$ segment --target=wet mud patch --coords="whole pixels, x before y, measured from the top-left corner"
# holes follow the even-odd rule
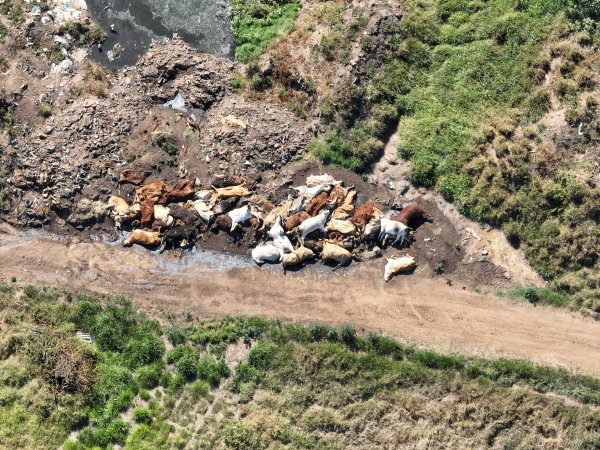
[[[202,52],[232,59],[235,51],[235,41],[230,29],[229,4],[226,0],[96,0],[88,2],[89,11],[92,17],[107,34],[107,38],[100,47],[94,45],[91,55],[98,61],[115,70],[128,66],[134,65],[155,41],[161,42],[171,38],[175,34],[179,35],[182,39]],[[110,28],[114,24],[114,31]]]

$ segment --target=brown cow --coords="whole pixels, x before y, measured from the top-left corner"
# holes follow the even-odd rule
[[[156,197],[149,198],[145,198],[139,202],[140,207],[141,211],[141,225],[144,227],[151,227],[154,220],[154,207],[158,201]]]
[[[164,199],[160,199],[160,204],[168,204],[174,202],[181,202],[194,197],[195,191],[194,187],[195,183],[194,181],[186,180],[179,180],[173,187],[169,186],[167,189],[166,194]]]
[[[232,221],[230,217],[226,214],[222,214],[217,216],[213,224],[212,223],[211,231],[215,232],[217,231],[230,232],[232,225]]]
[[[375,211],[374,204],[373,202],[367,202],[356,210],[350,219],[348,219],[350,222],[354,223],[359,230],[363,229],[373,216]]]
[[[284,230],[287,232],[291,231],[297,227],[303,222],[307,219],[311,217],[306,211],[301,211],[287,218],[283,226]]]
[[[432,222],[432,219],[425,211],[421,206],[415,203],[411,203],[401,210],[400,213],[390,219],[395,221],[400,222],[407,226],[411,228],[415,228],[419,225],[424,221]]]
[[[159,198],[163,197],[167,190],[167,187],[164,181],[158,181],[148,184],[144,185],[137,189],[136,190],[136,199],[140,202],[143,200],[151,198],[156,198],[158,203]]]
[[[308,205],[305,210],[311,218],[316,216],[323,207],[328,202],[329,196],[326,192],[322,192],[312,199]]]
[[[139,171],[130,168],[126,168],[119,174],[118,184],[124,184],[129,183],[138,186],[142,184],[149,174],[151,172]]]

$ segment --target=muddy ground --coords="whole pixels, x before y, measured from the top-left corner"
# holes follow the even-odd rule
[[[258,315],[305,321],[318,320],[337,325],[346,322],[354,323],[360,331],[375,331],[399,337],[406,341],[443,351],[457,351],[475,355],[519,357],[600,376],[600,323],[563,310],[532,306],[524,302],[511,302],[491,295],[483,296],[457,285],[450,286],[442,279],[431,277],[425,268],[419,267],[413,275],[398,277],[388,283],[383,282],[383,264],[381,260],[355,265],[334,274],[317,266],[284,275],[280,268],[271,266],[256,269],[248,258],[198,250],[180,259],[171,254],[161,258],[140,248],[126,249],[99,242],[80,241],[76,238],[54,238],[34,232],[24,234],[4,226],[0,235],[0,278],[8,281],[14,276],[19,284],[36,282],[86,291],[127,295],[152,317],[164,317],[169,313],[191,313],[194,318],[211,318],[226,315]]]
[[[477,354],[512,355],[600,374],[596,355],[600,345],[597,324],[571,314],[474,294],[473,289],[491,293],[517,285],[543,285],[542,281],[500,232],[468,220],[438,195],[412,187],[408,181],[408,167],[396,157],[397,135],[392,136],[380,161],[364,176],[335,167],[325,167],[308,155],[307,146],[320,132],[317,115],[298,116],[268,91],[260,96],[244,95],[232,87],[232,80],[244,73],[244,68],[225,59],[199,53],[179,39],[153,45],[134,67],[113,73],[91,62],[87,49],[72,47],[63,51],[67,65],[50,64],[47,48],[51,47],[58,24],[42,24],[38,16],[8,36],[0,54],[9,64],[1,76],[3,105],[14,113],[15,127],[0,134],[2,191],[8,194],[0,205],[0,278],[9,282],[14,275],[20,283],[40,282],[77,289],[130,295],[150,315],[189,311],[201,317],[256,314],[302,320],[321,320],[336,324],[350,321],[363,329],[380,331],[443,350],[457,350]],[[335,273],[318,262],[284,276],[279,265],[258,269],[246,254],[258,242],[249,227],[232,234],[206,232],[193,251],[172,251],[162,254],[139,247],[124,249],[120,244],[124,236],[105,213],[89,207],[90,202],[99,205],[115,194],[132,201],[135,186],[117,184],[118,176],[126,168],[147,172],[146,181],[196,179],[197,188],[209,187],[216,176],[240,176],[249,187],[276,203],[283,199],[309,175],[328,173],[358,190],[357,206],[372,199],[383,211],[413,200],[420,203],[434,220],[417,228],[409,248],[387,249],[387,255],[409,254],[417,260],[416,272],[384,284],[382,275],[385,259],[358,263]],[[352,73],[361,71],[358,53],[351,66],[339,72],[324,72],[322,89],[339,89]],[[156,135],[166,135],[178,151],[173,159],[157,143]],[[373,14],[373,40],[387,8]],[[175,99],[183,100],[183,108],[173,109],[167,106]],[[44,48],[23,45],[31,36]],[[41,105],[49,106],[51,115],[41,115]]]

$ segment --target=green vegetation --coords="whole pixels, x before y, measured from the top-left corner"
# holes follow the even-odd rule
[[[194,448],[342,448],[379,442],[384,446],[410,446],[425,440],[440,447],[541,447],[548,441],[573,448],[591,448],[600,438],[600,412],[584,404],[600,405],[600,380],[517,360],[490,360],[443,354],[413,348],[372,332],[363,337],[348,323],[337,329],[321,323],[305,325],[254,318],[247,319],[227,318],[217,321],[190,321],[189,315],[164,326],[139,314],[125,298],[78,295],[65,291],[27,285],[17,297],[15,285],[0,283],[0,446],[4,448],[56,448],[64,443],[66,449],[105,448],[118,444],[127,449],[173,449],[191,443]],[[74,336],[78,330],[90,333],[95,342],[89,345]],[[226,351],[241,354],[239,365],[225,360]],[[549,392],[571,399],[570,405],[561,397],[542,395]],[[77,441],[67,439],[72,430],[77,432]],[[165,353],[166,340],[173,347]]]
[[[165,133],[161,132],[154,135],[152,139],[154,145],[155,145],[162,149],[168,156],[166,164],[170,166],[174,166],[177,160],[177,157],[179,153],[179,149],[175,140],[170,134]]]
[[[93,23],[77,22],[69,22],[69,23],[62,25],[59,31],[60,35],[69,34],[73,39],[74,46],[90,46],[106,40],[106,34],[100,27]]]
[[[42,117],[47,118],[51,116],[52,114],[52,106],[46,103],[41,103],[39,107],[39,112]]]
[[[231,5],[232,29],[236,39],[236,60],[246,63],[257,59],[267,45],[279,37],[287,35],[292,29],[300,7],[300,2],[289,0],[256,0],[252,1],[234,0]]]
[[[542,288],[538,288],[530,286],[526,287],[520,286],[516,286],[505,292],[498,292],[497,295],[502,297],[506,297],[512,299],[522,299],[536,305],[538,304],[559,307],[564,307],[569,305],[569,299],[567,295],[561,293],[550,287]]]
[[[66,57],[61,46],[59,44],[55,44],[48,49],[47,55],[49,59],[52,64],[58,64],[62,62]]]
[[[598,130],[598,103],[589,92],[595,90],[595,49],[600,43],[597,22],[599,6],[597,1],[492,0],[487,2],[464,0],[407,0],[402,20],[386,19],[382,26],[383,40],[360,39],[366,58],[367,76],[335,96],[320,100],[321,121],[329,130],[309,148],[321,160],[361,172],[382,152],[383,144],[399,122],[399,154],[412,162],[412,182],[438,191],[470,217],[503,229],[512,244],[522,247],[529,260],[559,296],[569,297],[568,306],[583,309],[595,315],[600,314],[600,194],[589,159],[577,159],[600,142]],[[323,59],[345,60],[339,52],[353,41],[352,25],[325,38],[320,47]],[[553,96],[567,111],[562,138],[545,132],[544,116],[551,106]],[[574,138],[568,126],[579,129],[579,136]]]

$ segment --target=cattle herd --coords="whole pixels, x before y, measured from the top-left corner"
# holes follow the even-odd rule
[[[161,180],[136,188],[133,205],[118,196],[112,196],[107,203],[117,229],[131,229],[130,235],[122,242],[125,247],[135,244],[157,248],[162,253],[166,248],[191,247],[200,239],[205,239],[208,233],[226,232],[239,235],[237,229],[243,226],[251,232],[257,244],[249,253],[258,266],[267,263],[280,263],[284,270],[297,267],[318,257],[325,263],[334,264],[333,270],[349,263],[353,258],[359,261],[380,257],[386,245],[410,245],[411,231],[423,222],[432,220],[417,203],[406,204],[400,211],[380,211],[371,200],[359,206],[355,205],[357,193],[354,187],[344,187],[342,182],[326,174],[309,176],[303,186],[294,187],[287,199],[276,205],[263,196],[247,188],[241,180],[222,178],[213,183],[210,189],[196,190],[194,181],[182,180],[170,186]],[[414,270],[416,263],[412,257],[405,256],[398,258],[387,258],[384,278],[387,282],[397,273]]]

